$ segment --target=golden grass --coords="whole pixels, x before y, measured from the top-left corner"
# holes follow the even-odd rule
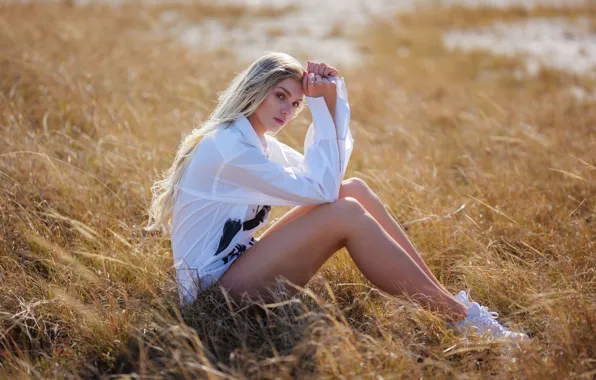
[[[383,294],[364,278],[343,249],[330,259],[307,287],[291,298],[280,281],[269,300],[251,300],[239,306],[214,289],[204,293],[193,307],[178,310],[169,238],[143,234],[152,181],[170,165],[181,136],[191,130],[193,118],[204,119],[213,107],[216,95],[244,65],[229,50],[192,51],[159,33],[159,15],[165,10],[183,10],[189,24],[208,16],[230,21],[241,17],[277,17],[284,11],[258,10],[247,13],[240,7],[222,7],[205,4],[148,6],[134,3],[115,10],[105,6],[76,7],[65,4],[0,4],[0,313],[0,377],[99,377],[135,373],[143,377],[268,378],[281,377],[486,378],[592,378],[596,373],[596,202],[596,107],[577,102],[567,90],[575,84],[594,89],[593,80],[544,69],[536,78],[520,77],[521,61],[480,53],[449,52],[442,47],[441,33],[449,28],[475,26],[494,20],[551,15],[595,14],[593,7],[581,10],[496,11],[441,8],[378,20],[359,40],[366,58],[361,68],[341,68],[350,92],[356,148],[347,175],[364,177],[403,225],[437,277],[451,290],[472,289],[472,297],[500,312],[500,319],[529,333],[535,340],[518,351],[508,351],[502,342],[464,341],[432,314],[404,300]],[[285,129],[280,138],[300,148],[309,117],[303,114],[294,125]],[[287,210],[279,207],[273,217]]]

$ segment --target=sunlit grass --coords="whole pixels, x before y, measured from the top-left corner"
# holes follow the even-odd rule
[[[143,234],[152,181],[170,166],[180,138],[212,111],[217,94],[246,63],[224,48],[213,51],[189,50],[161,31],[160,15],[165,11],[178,11],[190,25],[209,17],[229,21],[278,16],[293,9],[274,10],[200,4],[192,5],[141,5],[76,7],[62,4],[0,4],[0,284],[0,377],[88,377],[133,372],[146,377],[247,377],[258,378],[382,376],[386,378],[455,377],[589,378],[595,375],[596,319],[596,184],[596,107],[576,101],[568,89],[576,84],[593,89],[593,79],[543,69],[536,77],[525,76],[521,59],[496,57],[484,52],[467,53],[447,51],[442,44],[443,31],[533,16],[594,16],[594,8],[559,10],[541,8],[535,11],[440,8],[378,19],[358,40],[365,58],[361,67],[349,68],[336,64],[346,78],[352,109],[352,125],[356,146],[347,175],[365,179],[405,228],[435,274],[450,290],[472,289],[472,297],[500,313],[500,319],[536,338],[520,352],[506,352],[503,342],[463,341],[434,315],[410,303],[382,293],[363,277],[344,249],[329,260],[310,284],[290,298],[281,285],[269,300],[237,305],[215,289],[204,293],[193,307],[178,309],[169,237]],[[309,118],[307,110],[278,137],[300,149]],[[277,208],[271,220],[288,209]],[[344,35],[339,25],[330,34]],[[271,30],[272,38],[283,31]]]

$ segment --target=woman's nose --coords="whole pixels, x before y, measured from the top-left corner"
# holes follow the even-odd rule
[[[281,111],[284,116],[288,116],[290,114],[291,110],[290,111],[290,106],[283,106],[281,110]]]

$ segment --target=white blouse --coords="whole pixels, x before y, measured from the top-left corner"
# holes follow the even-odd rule
[[[201,291],[219,279],[234,261],[257,241],[254,237],[255,232],[267,222],[272,205],[296,206],[320,204],[337,200],[340,188],[354,144],[349,125],[350,115],[347,92],[343,78],[330,77],[336,84],[337,93],[336,112],[336,127],[323,97],[305,97],[311,111],[313,122],[309,127],[304,142],[304,155],[266,133],[261,140],[247,118],[242,116],[229,124],[220,126],[216,133],[203,137],[193,155],[177,189],[173,210],[171,236],[179,295],[182,304],[191,303]]]

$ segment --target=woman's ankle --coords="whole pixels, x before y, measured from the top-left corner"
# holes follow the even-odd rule
[[[453,299],[449,306],[449,312],[447,316],[447,321],[456,323],[464,320],[467,316],[467,307],[457,300]]]
[[[462,303],[449,294],[446,295],[442,293],[436,294],[433,302],[430,297],[426,298],[426,301],[430,301],[431,309],[433,309],[440,314],[442,314],[448,322],[452,322],[456,323],[463,320],[467,317],[467,307]]]

